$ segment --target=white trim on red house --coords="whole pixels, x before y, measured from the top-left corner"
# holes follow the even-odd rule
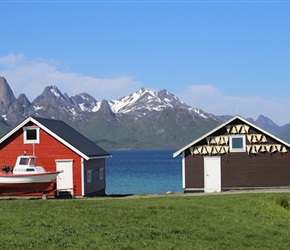
[[[190,143],[179,150],[173,153],[173,157],[179,156],[180,155],[187,149],[200,141],[204,139],[212,134],[225,126],[233,121],[238,118],[239,119],[243,122],[256,129],[278,141],[288,147],[290,147],[290,144],[277,137],[270,133],[266,131],[252,123],[238,115],[236,115],[226,122],[220,125],[214,129],[207,133],[201,137]]]
[[[33,118],[31,116],[31,119],[27,121],[30,121],[37,125],[38,126],[46,132],[52,136],[66,146],[79,155],[85,159],[88,160],[90,159],[90,157],[84,154],[80,151],[67,142],[57,135],[43,125]]]
[[[84,176],[84,158],[81,158],[81,180],[82,192],[82,196],[85,196],[85,191]]]
[[[82,157],[87,160],[91,159],[95,159],[96,157],[93,157],[92,158],[86,155],[70,144],[54,133],[46,127],[40,123],[32,117],[29,117],[26,119],[16,127],[13,129],[3,137],[0,140],[0,144],[16,132],[23,127],[29,122],[32,122],[39,127],[52,136],[60,142]],[[97,157],[98,158],[107,158],[105,157]]]

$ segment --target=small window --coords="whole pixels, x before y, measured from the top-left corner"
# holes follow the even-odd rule
[[[28,168],[27,167],[26,172],[34,172],[36,170],[32,168]]]
[[[36,158],[35,157],[31,157],[30,160],[30,165],[36,165]]]
[[[19,165],[28,165],[29,161],[29,158],[21,158],[19,162]]]
[[[39,128],[37,127],[24,127],[24,143],[27,144],[39,143]]]
[[[245,135],[231,135],[230,138],[230,152],[245,152],[246,150],[246,148]]]
[[[103,180],[104,178],[104,168],[100,168],[99,171],[99,180]]]
[[[91,183],[92,181],[92,170],[88,170],[87,173],[87,183]]]

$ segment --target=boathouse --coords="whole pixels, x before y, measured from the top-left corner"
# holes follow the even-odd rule
[[[182,180],[184,192],[194,192],[198,191],[211,192],[219,192],[223,190],[242,189],[277,188],[289,188],[290,180],[290,155],[289,153],[290,145],[286,142],[239,116],[235,116],[226,122],[177,151],[173,155],[173,157],[182,156]]]
[[[37,156],[37,165],[43,166],[48,171],[62,171],[51,186],[49,195],[61,196],[68,193],[71,196],[85,196],[104,195],[106,187],[106,168],[105,159],[112,156],[110,154],[68,125],[64,122],[59,120],[49,119],[37,117],[28,117],[0,139],[0,166],[9,166],[13,167],[17,157],[25,152],[28,154]]]

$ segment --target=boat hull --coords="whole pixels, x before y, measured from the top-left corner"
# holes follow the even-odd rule
[[[0,174],[0,194],[19,193],[30,193],[43,192],[47,190],[60,172],[44,172],[46,173],[28,174]]]

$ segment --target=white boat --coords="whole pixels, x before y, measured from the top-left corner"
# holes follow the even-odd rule
[[[2,166],[2,172],[0,172],[0,195],[6,194],[21,193],[31,193],[46,192],[53,182],[58,174],[62,172],[59,171],[47,172],[44,167],[36,165],[37,157],[35,156],[30,156],[23,154],[25,155],[18,156],[16,162],[15,166],[12,168],[8,166]]]

